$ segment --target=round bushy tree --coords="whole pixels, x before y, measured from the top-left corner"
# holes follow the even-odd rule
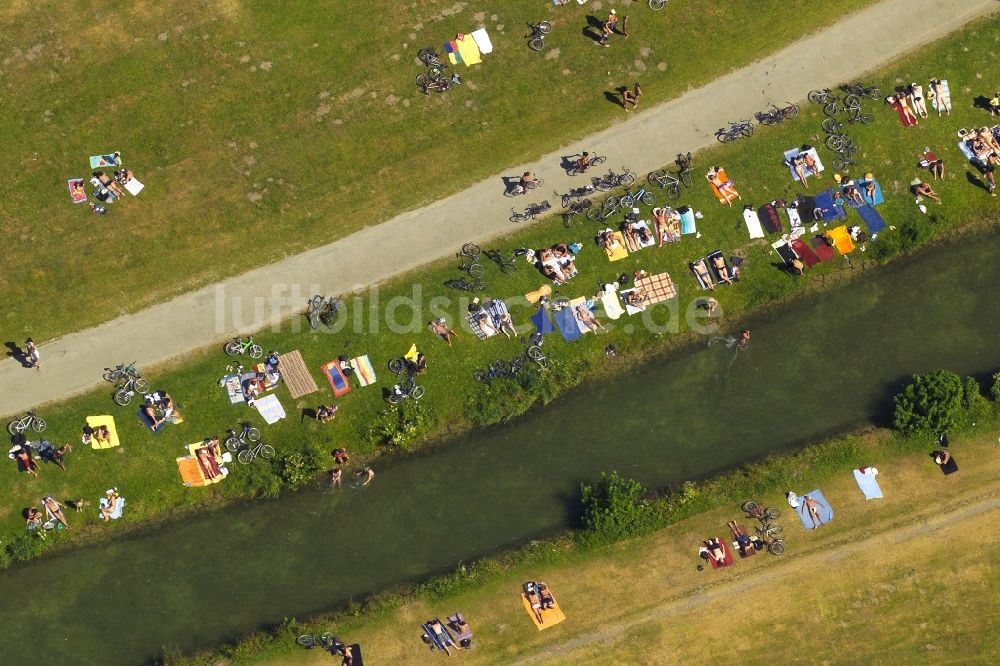
[[[894,427],[907,434],[925,432],[934,434],[947,432],[957,424],[962,416],[963,386],[961,378],[954,373],[943,370],[938,370],[926,374],[914,375],[913,380],[895,399]]]

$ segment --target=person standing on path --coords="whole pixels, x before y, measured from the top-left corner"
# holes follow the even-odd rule
[[[26,355],[31,367],[32,367],[40,372],[40,356],[39,351],[32,338],[26,338],[25,345]]]
[[[623,107],[627,112],[631,112],[628,105],[631,104],[632,108],[636,108],[640,97],[642,96],[642,91],[638,82],[635,82],[631,92],[627,87],[622,90],[622,101]]]

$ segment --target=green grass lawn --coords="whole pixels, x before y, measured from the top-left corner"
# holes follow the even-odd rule
[[[20,511],[48,492],[65,499],[97,498],[105,488],[117,484],[129,501],[127,525],[97,525],[93,514],[69,517],[83,531],[116,530],[220,497],[242,496],[276,481],[260,465],[236,466],[229,480],[206,489],[182,488],[174,462],[186,445],[231,427],[246,417],[259,423],[278,452],[322,449],[321,465],[330,461],[325,452],[339,445],[356,452],[372,453],[363,434],[384,407],[382,392],[388,380],[385,364],[416,342],[429,358],[428,372],[420,378],[428,393],[421,403],[430,430],[444,434],[483,414],[477,403],[492,406],[526,401],[523,391],[504,392],[502,381],[488,392],[471,381],[472,369],[523,350],[521,343],[498,338],[483,343],[464,330],[452,349],[426,331],[431,297],[441,297],[450,323],[458,322],[466,301],[440,285],[458,274],[455,261],[442,261],[379,288],[377,305],[367,292],[344,303],[348,317],[371,314],[382,324],[354,332],[350,326],[337,334],[274,332],[257,337],[265,349],[300,349],[322,390],[299,401],[292,400],[283,386],[277,391],[290,417],[266,429],[245,406],[231,406],[217,383],[229,361],[218,348],[196,353],[176,367],[145,370],[154,388],[165,388],[181,403],[186,422],[153,435],[141,425],[131,409],[115,407],[108,388],[45,409],[42,414],[50,423],[46,436],[54,442],[76,440],[86,414],[114,413],[124,445],[111,451],[76,450],[70,457],[66,473],[45,465],[38,481],[8,468],[0,496],[0,524],[5,532],[21,533]],[[954,146],[956,128],[987,123],[989,114],[971,105],[977,91],[964,85],[992,67],[991,55],[975,47],[1000,28],[1000,19],[986,20],[893,66],[875,77],[883,88],[943,71],[953,81],[954,112],[950,118],[934,118],[905,130],[892,113],[873,102],[876,123],[851,131],[863,149],[861,172],[872,169],[880,179],[887,199],[881,214],[899,230],[884,233],[865,255],[856,251],[854,265],[862,267],[878,245],[896,243],[906,234],[921,241],[934,231],[996,215],[996,200],[968,182],[966,165]],[[764,241],[749,242],[739,208],[720,207],[699,176],[682,201],[705,213],[699,224],[702,238],[685,237],[679,245],[644,250],[612,265],[593,243],[593,223],[566,230],[559,219],[531,227],[499,243],[504,250],[578,240],[584,245],[577,262],[581,274],[560,290],[565,297],[592,296],[598,284],[641,268],[654,273],[668,270],[678,288],[678,313],[703,296],[687,269],[687,262],[715,249],[743,252],[748,258],[742,282],[714,292],[728,321],[851,270],[840,259],[810,270],[808,279],[797,279],[774,267],[778,260]],[[731,146],[720,146],[695,156],[699,171],[708,163],[724,164],[748,204],[798,193],[781,161],[782,150],[805,143],[820,145],[818,109],[806,106],[799,118],[780,127],[761,130],[752,138]],[[676,331],[663,334],[624,318],[607,335],[589,335],[570,345],[551,335],[545,349],[560,368],[561,385],[541,388],[554,392],[594,371],[608,372],[603,349],[612,342],[624,358],[621,368],[682,339],[689,327],[684,317],[670,319],[671,307],[663,305],[649,309],[653,323],[676,323]],[[323,426],[310,419],[300,423],[301,410],[332,400],[329,390],[316,369],[341,353],[351,356],[368,353],[380,375],[380,385],[355,390],[336,401],[341,409],[335,422]],[[946,204],[931,207],[933,218],[919,213],[906,185],[917,173],[917,152],[930,145],[947,161],[948,177],[936,187]],[[495,267],[487,267],[488,295],[507,297],[516,321],[525,332],[529,309],[515,297],[546,282],[530,265],[520,262],[517,274],[503,277]],[[413,294],[416,288],[422,291],[424,308],[412,315],[412,331],[401,335],[385,326],[382,307],[395,297]],[[821,147],[821,157],[829,164],[832,155]],[[830,186],[831,170],[820,181]],[[809,191],[820,192],[819,181]]]
[[[581,32],[597,5],[555,7],[537,0],[493,0],[471,3],[436,0],[347,6],[334,0],[274,6],[258,2],[226,2],[78,3],[70,10],[16,1],[0,9],[0,31],[4,36],[0,79],[6,82],[8,113],[0,122],[0,147],[6,155],[4,235],[22,259],[0,268],[8,340],[47,339],[96,324],[247,269],[325,243],[433,200],[604,127],[623,114],[604,99],[604,91],[640,78],[651,106],[776,50],[801,35],[875,0],[843,0],[830,7],[803,0],[768,0],[761,2],[676,3],[656,14],[640,3],[631,6],[630,36],[603,50]],[[444,96],[426,97],[415,88],[416,52],[483,24],[490,32],[496,49],[480,66],[458,68],[466,83]],[[103,218],[70,203],[64,180],[89,174],[87,156],[117,149],[147,189],[137,198],[114,204]],[[555,26],[543,54],[525,48],[525,22],[546,18]]]

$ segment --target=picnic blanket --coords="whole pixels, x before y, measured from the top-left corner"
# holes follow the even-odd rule
[[[344,373],[339,360],[335,359],[322,365],[320,369],[328,381],[335,397],[338,397],[347,393],[351,390],[347,377]]]
[[[738,197],[738,192],[733,185],[728,188],[729,195],[725,194],[717,187],[715,183],[709,180],[710,187],[713,193],[721,204],[729,204]],[[724,183],[731,181],[724,169],[719,168],[717,172],[718,181]]]
[[[609,261],[616,261],[628,257],[628,251],[625,245],[623,234],[619,231],[615,231],[611,235],[617,243],[611,247],[605,247],[605,251]]]
[[[555,320],[561,334],[567,342],[571,342],[581,337],[582,333],[578,324],[573,307],[565,307],[553,313]]]
[[[374,384],[377,380],[374,368],[367,354],[352,358],[347,364],[354,370],[354,375],[357,379],[360,386],[365,387]]]
[[[256,399],[253,404],[267,424],[270,425],[275,423],[286,416],[285,410],[275,394],[271,394]]]
[[[834,258],[833,248],[828,244],[823,236],[817,236],[809,241],[821,261],[827,261]]]
[[[470,36],[474,39],[481,54],[490,54],[493,50],[493,46],[489,36],[485,28],[479,28],[471,33]]]
[[[113,448],[119,446],[120,442],[113,417],[109,415],[101,415],[97,416],[86,416],[86,424],[95,430],[100,426],[106,426],[109,432],[109,441],[106,443],[98,443],[96,437],[92,438],[91,445],[92,449],[104,449]]]
[[[134,196],[137,196],[144,188],[144,184],[139,181],[133,177],[127,181],[124,185],[124,187],[128,192]]]
[[[453,40],[443,43],[443,50],[447,55],[451,64],[456,65],[461,62],[461,57],[457,43]]]
[[[553,332],[555,329],[547,308],[541,306],[531,317],[530,319],[540,334],[547,334]]]
[[[501,328],[504,317],[510,317],[509,310],[505,302],[501,299],[494,298],[486,302],[485,307],[486,311],[492,318],[495,325],[498,329]]]
[[[631,287],[630,289],[624,290],[620,292],[626,313],[630,316],[643,312],[645,309],[645,301],[640,307],[629,304],[625,297],[637,291]]]
[[[624,311],[618,299],[617,286],[612,283],[604,285],[603,291],[599,292],[598,297],[602,304],[605,314],[609,319],[616,320],[620,318]]]
[[[798,508],[794,510],[798,515],[803,525],[806,529],[814,529],[813,524],[805,505],[805,498],[807,496],[819,502],[818,511],[819,517],[823,525],[828,523],[833,519],[834,514],[831,506],[823,495],[821,491],[817,489],[804,494],[800,494],[799,497],[801,504]]]
[[[721,539],[718,540],[723,550],[724,556],[722,564],[718,562],[713,558],[709,556],[708,561],[713,569],[717,569],[723,567],[732,565],[734,562],[734,557],[731,548]]]
[[[884,497],[882,491],[876,477],[878,471],[873,467],[867,467],[859,469],[855,469],[853,473],[857,483],[864,495],[866,500],[877,499]]]
[[[819,255],[807,244],[803,242],[799,237],[791,241],[791,248],[802,260],[808,267],[814,266],[822,261]]]
[[[795,148],[789,149],[784,152],[785,163],[788,167],[794,181],[798,182],[800,180],[792,164],[792,159],[801,154],[809,154],[815,162],[816,167],[815,171],[807,166],[803,166],[807,176],[814,176],[823,171],[824,167],[815,148],[812,147],[805,151]]]
[[[761,222],[768,233],[779,233],[782,231],[780,218],[778,215],[776,207],[772,201],[759,208],[758,215]]]
[[[684,235],[697,233],[696,218],[693,210],[689,207],[685,206],[677,211],[680,215],[681,233]]]
[[[305,364],[299,351],[295,350],[278,356],[279,366],[282,377],[293,399],[318,391],[318,387]]]
[[[846,213],[840,203],[837,203],[838,197],[837,198],[832,190],[827,190],[815,196],[815,207],[820,210],[824,224],[841,219],[846,218]]]
[[[222,384],[226,389],[231,404],[237,404],[245,402],[240,377],[236,375],[227,375],[222,378]]]
[[[870,205],[858,207],[857,211],[868,227],[870,233],[872,238],[886,227],[886,224],[878,211]]]
[[[753,239],[763,238],[765,235],[757,212],[748,207],[744,209],[743,216],[750,238]]]
[[[708,262],[703,256],[702,258],[693,262],[689,262],[689,269],[698,282],[703,291],[712,289],[712,285],[700,275],[696,269],[696,263],[701,262],[705,267],[706,273],[708,270]]]
[[[948,81],[942,79],[939,86],[934,86],[933,80],[929,85],[929,89],[932,93],[930,96],[932,108],[938,111],[940,116],[940,111],[946,111],[950,113],[952,106],[951,107],[950,89]]]
[[[136,415],[144,426],[149,429],[156,435],[167,424],[166,420],[162,421],[159,425],[154,428],[153,426],[153,422],[148,416],[141,406],[136,413]]]
[[[772,247],[786,264],[789,264],[798,257],[797,256],[793,249],[785,239],[780,239],[772,244]]]
[[[854,250],[854,244],[845,224],[841,226],[828,230],[827,234],[833,241],[838,251],[844,256]]]
[[[525,594],[521,593],[521,597],[523,605],[527,613],[538,630],[541,631],[565,621],[566,617],[561,610],[557,602],[555,602],[554,607],[550,609],[542,609],[540,612],[543,622],[539,623]]]
[[[481,308],[475,312],[468,315],[467,319],[473,332],[479,339],[484,340],[500,332],[495,328],[492,328],[487,331],[483,330],[482,326],[480,325],[479,318],[483,313],[489,316],[485,309]],[[491,322],[492,324],[492,319],[490,316]]]
[[[475,39],[471,35],[465,34],[461,34],[456,37],[456,42],[462,61],[468,66],[481,63],[480,51]]]
[[[71,199],[74,204],[83,203],[87,201],[87,196],[84,187],[84,178],[72,178],[67,180],[67,187],[71,197]]]
[[[121,156],[120,151],[113,151],[112,153],[101,155],[90,156],[89,161],[91,169],[98,169],[108,167],[120,167],[123,163]]]
[[[858,186],[861,191],[862,196],[867,203],[872,206],[878,206],[885,202],[881,187],[878,181],[872,178],[875,190],[873,198],[868,196],[867,189],[868,180],[858,180]]]
[[[635,287],[644,291],[646,295],[646,304],[652,304],[670,299],[676,297],[677,293],[676,289],[668,273],[664,272],[658,274],[652,275],[635,281]]]

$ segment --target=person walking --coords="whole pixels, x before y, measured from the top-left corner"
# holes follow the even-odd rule
[[[605,22],[602,27],[602,33],[598,43],[602,46],[606,48],[610,47],[609,41],[612,33],[612,30],[609,24]]]
[[[25,346],[26,356],[30,364],[29,367],[33,367],[40,372],[40,353],[32,338],[30,337],[25,340]]]

